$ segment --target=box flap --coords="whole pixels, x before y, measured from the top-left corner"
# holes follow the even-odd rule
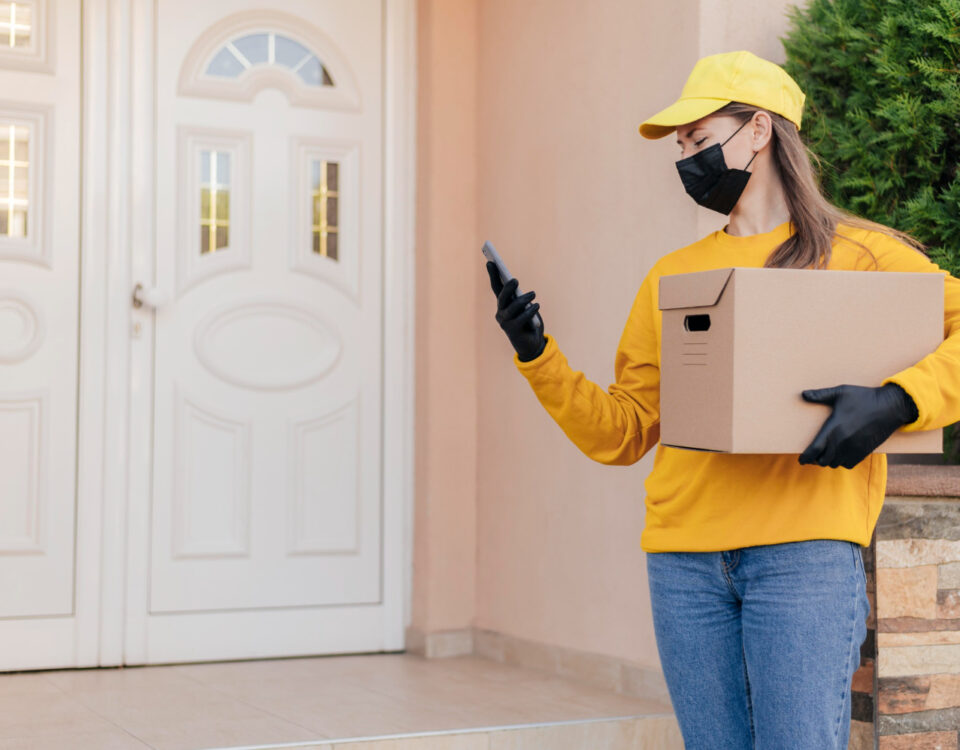
[[[717,304],[734,270],[732,267],[707,271],[666,275],[659,278],[659,310],[698,307],[709,307]]]

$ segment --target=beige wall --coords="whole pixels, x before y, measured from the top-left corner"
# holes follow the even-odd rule
[[[672,138],[648,142],[636,132],[639,121],[675,100],[694,62],[702,55],[745,47],[776,61],[785,22],[781,2],[698,0],[659,3],[630,0],[421,0],[418,252],[417,488],[414,625],[428,632],[474,625],[537,641],[614,656],[654,667],[658,665],[640,537],[644,516],[643,485],[653,454],[631,467],[604,467],[583,456],[545,413],[511,360],[513,350],[493,319],[495,303],[478,250],[483,238],[492,240],[525,289],[536,289],[546,329],[554,335],[573,367],[604,386],[613,381],[614,352],[637,287],[656,258],[724,224],[723,216],[699,208],[684,193],[674,166],[678,150]]]
[[[480,131],[479,214],[481,233],[493,240],[524,288],[536,290],[546,331],[552,332],[573,367],[604,386],[613,380],[613,357],[629,309],[643,276],[660,255],[695,238],[695,206],[678,187],[675,150],[667,141],[649,142],[638,136],[637,124],[676,97],[697,54],[698,4],[692,0],[668,3],[491,0],[481,3],[479,103],[487,126]],[[643,556],[638,544],[644,516],[642,485],[653,454],[632,467],[603,467],[582,455],[544,411],[512,363],[510,343],[490,318],[494,296],[481,278],[479,303],[478,538],[477,626],[530,639],[625,658],[647,665],[657,665]]]
[[[418,99],[416,249],[416,443],[412,625],[424,633],[470,626],[475,612],[477,408],[476,315],[475,284],[478,249],[476,168],[477,1],[473,0],[418,0]]]

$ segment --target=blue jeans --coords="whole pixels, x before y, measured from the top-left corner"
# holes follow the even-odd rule
[[[646,558],[656,641],[669,692],[687,750],[847,750],[851,717],[851,680],[858,666],[870,608],[860,545],[850,541],[820,539],[710,552],[647,552]]]

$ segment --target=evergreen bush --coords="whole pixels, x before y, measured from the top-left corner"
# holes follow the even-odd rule
[[[940,267],[960,278],[960,33],[960,0],[811,0],[806,5],[788,7],[789,29],[782,41],[787,57],[783,66],[806,94],[801,135],[822,162],[821,185],[830,201],[856,214],[910,233],[929,247],[928,254]],[[960,463],[960,422],[946,430],[944,458],[951,463]]]

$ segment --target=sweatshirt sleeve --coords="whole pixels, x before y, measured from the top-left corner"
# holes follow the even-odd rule
[[[944,274],[944,339],[938,348],[914,365],[886,378],[883,383],[897,383],[908,393],[917,405],[918,419],[903,427],[904,432],[935,429],[960,421],[960,281],[942,269],[924,255],[896,240],[878,258],[883,271],[930,272]]]
[[[544,351],[535,359],[524,362],[515,354],[514,361],[520,372],[525,376],[540,402],[574,444],[588,457],[602,464],[627,465],[637,462],[659,440],[659,341],[655,315],[659,314],[654,293],[655,281],[648,275],[637,294],[619,343],[615,358],[615,382],[605,389],[586,378],[582,372],[573,370],[552,336],[545,333],[547,341]]]

